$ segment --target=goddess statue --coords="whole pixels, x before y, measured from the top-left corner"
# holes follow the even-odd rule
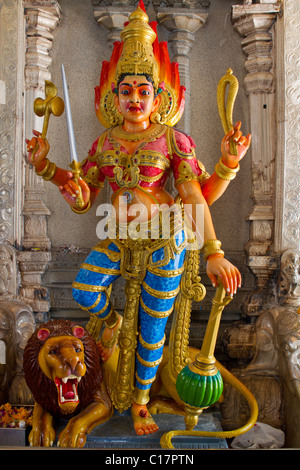
[[[141,435],[155,432],[158,428],[147,408],[151,386],[155,379],[157,368],[162,359],[166,322],[174,307],[175,298],[179,291],[189,239],[180,217],[182,208],[188,219],[206,260],[206,271],[214,287],[220,279],[228,295],[232,296],[241,285],[241,276],[237,268],[226,259],[216,236],[209,208],[223,193],[239,169],[239,162],[244,156],[250,144],[251,136],[243,137],[239,121],[225,136],[221,144],[222,156],[211,176],[206,172],[202,163],[196,159],[194,140],[173,127],[183,114],[185,89],[180,85],[178,65],[170,62],[166,43],[159,43],[154,24],[150,23],[141,1],[121,34],[121,42],[115,43],[110,62],[103,62],[100,85],[96,90],[96,113],[101,123],[107,130],[93,143],[86,159],[82,162],[80,177],[76,179],[72,172],[59,168],[48,160],[49,142],[37,131],[27,144],[28,156],[38,175],[58,186],[62,196],[75,214],[85,214],[94,203],[107,178],[113,191],[112,204],[116,219],[116,237],[109,236],[94,247],[83,264],[73,284],[73,296],[77,303],[91,315],[87,328],[95,338],[100,335],[103,322],[105,326],[100,338],[102,360],[108,360],[116,346],[117,336],[120,354],[116,372],[116,381],[112,396],[113,405],[120,411],[130,407],[136,434]],[[109,298],[111,284],[121,275],[131,282],[126,285],[127,310],[122,318],[114,309]],[[175,205],[181,209],[170,214],[171,227],[169,237],[163,237],[162,206],[171,208]],[[172,171],[180,201],[175,201],[165,188],[167,180]],[[130,236],[130,225],[138,222],[141,236]],[[196,210],[200,204],[204,212],[204,226],[197,220]],[[237,156],[230,152],[230,140],[236,142]],[[158,231],[158,238],[150,235],[154,226]]]

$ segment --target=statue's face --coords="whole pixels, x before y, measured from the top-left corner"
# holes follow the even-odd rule
[[[159,104],[159,98],[154,98],[154,91],[152,83],[147,80],[145,76],[137,75],[132,76],[128,75],[124,79],[119,86],[119,92],[116,98],[116,106],[126,122],[139,123],[149,121],[151,113],[156,110]]]

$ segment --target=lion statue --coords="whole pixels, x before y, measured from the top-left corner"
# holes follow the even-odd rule
[[[48,447],[53,445],[56,437],[54,426],[54,418],[62,417],[69,420],[67,426],[59,435],[57,445],[61,447],[84,447],[86,440],[86,436],[92,429],[110,418],[113,408],[102,379],[101,359],[95,342],[88,332],[82,327],[71,321],[59,319],[50,321],[39,327],[29,339],[24,351],[23,365],[26,382],[35,400],[32,428],[29,437],[29,444],[35,447],[39,446]]]

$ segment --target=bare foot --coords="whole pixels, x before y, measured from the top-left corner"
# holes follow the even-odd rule
[[[131,413],[135,430],[137,435],[147,435],[155,432],[159,430],[159,428],[154,421],[146,406],[147,405],[138,405],[134,401],[131,409]]]
[[[116,347],[117,343],[118,334],[122,324],[122,316],[119,316],[119,319],[116,325],[112,328],[105,327],[105,328],[98,343],[97,342],[98,349],[100,353],[100,356],[103,362],[107,361],[112,355]]]

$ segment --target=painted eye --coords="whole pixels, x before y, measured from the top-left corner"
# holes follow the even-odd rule
[[[142,90],[141,93],[141,95],[145,96],[150,95],[150,92],[147,90]]]
[[[121,91],[121,94],[127,96],[125,95],[129,95],[129,91],[128,90],[125,90]]]
[[[81,352],[81,348],[80,347],[76,347],[78,348],[75,348],[75,352],[77,353]]]
[[[53,349],[49,351],[49,354],[52,355],[56,355],[57,354],[57,350]]]

